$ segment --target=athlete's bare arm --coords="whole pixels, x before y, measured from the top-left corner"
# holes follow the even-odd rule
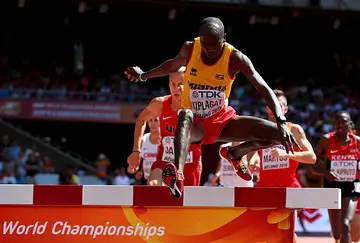
[[[184,43],[178,55],[172,59],[170,59],[166,61],[157,67],[149,71],[142,74],[142,79],[146,79],[158,77],[167,76],[178,71],[182,66],[186,65],[189,60],[192,50],[193,44],[192,40]],[[139,79],[139,73],[133,68],[135,67],[129,67],[125,73],[129,76],[131,76],[128,78],[132,81],[136,81],[136,83]]]
[[[286,154],[285,156],[296,161],[307,164],[315,164],[317,158],[310,143],[307,139],[304,131],[301,126],[295,124],[291,127],[291,131],[295,137],[299,144],[302,150],[303,151]]]
[[[134,133],[134,138],[133,151],[140,151],[144,133],[146,126],[147,121],[154,117],[159,117],[161,114],[162,110],[162,106],[164,99],[164,97],[158,97],[151,100],[151,101],[147,107],[143,110],[137,118],[136,121]]]
[[[327,135],[323,135],[325,136],[322,136],[316,150],[316,164],[311,172],[318,175],[324,175],[326,172],[326,164],[322,162],[323,157],[324,159],[325,153],[329,145],[329,136]]]
[[[272,90],[261,76],[256,70],[251,61],[247,56],[238,50],[235,50],[232,55],[231,58],[229,70],[230,77],[235,77],[240,71],[247,77],[250,82],[259,92],[265,100],[267,104],[273,113],[278,117],[283,115],[280,105],[276,96]]]

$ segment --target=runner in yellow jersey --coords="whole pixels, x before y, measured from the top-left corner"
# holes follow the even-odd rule
[[[163,171],[163,180],[169,188],[172,195],[181,195],[183,183],[178,173],[182,173],[190,143],[203,143],[207,144],[219,141],[226,142],[237,142],[246,141],[234,149],[229,149],[226,158],[233,166],[238,175],[246,180],[251,180],[251,174],[241,159],[245,154],[281,143],[285,147],[287,152],[293,151],[293,141],[297,145],[295,138],[287,127],[285,118],[276,96],[254,67],[248,57],[225,41],[226,35],[224,31],[224,26],[221,20],[213,17],[202,20],[199,31],[199,37],[184,43],[178,55],[174,58],[166,61],[158,67],[144,73],[139,67],[128,67],[125,73],[131,81],[145,81],[150,78],[165,76],[177,71],[181,66],[186,65],[184,88],[182,95],[182,108],[179,112],[178,121],[174,142],[175,148],[175,166],[171,163]],[[276,116],[277,123],[254,117],[246,116],[237,116],[235,110],[227,104],[233,82],[238,72],[243,72],[252,84],[261,94],[270,108]]]

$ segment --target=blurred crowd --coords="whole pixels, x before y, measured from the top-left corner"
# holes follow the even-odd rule
[[[110,102],[142,103],[147,102],[153,97],[167,94],[167,86],[136,84],[127,81],[120,72],[107,75],[77,75],[70,70],[55,64],[47,69],[41,69],[34,67],[30,61],[26,59],[16,62],[3,55],[0,65],[0,98],[36,99],[45,100],[68,100]],[[341,84],[325,86],[318,79],[312,78],[298,82],[283,78],[278,76],[274,81],[269,81],[270,85],[275,88],[285,90],[289,103],[288,120],[300,124],[305,130],[314,146],[317,142],[320,135],[329,132],[332,128],[332,118],[335,111],[346,110],[352,114],[356,129],[360,127],[360,91],[346,85]],[[235,81],[232,94],[229,102],[241,115],[254,115],[258,117],[266,118],[266,110],[264,101],[249,83]],[[360,76],[360,56],[346,56],[335,53],[333,59],[334,69],[331,73],[337,73],[338,79],[342,79],[346,83],[356,82]]]
[[[24,148],[19,145],[16,140],[13,139],[4,133],[1,138],[0,145],[0,183],[5,184],[22,184],[20,183],[35,184],[35,176],[39,173],[55,173],[54,166],[50,158],[45,155],[42,155],[37,152],[36,147],[30,148]]]

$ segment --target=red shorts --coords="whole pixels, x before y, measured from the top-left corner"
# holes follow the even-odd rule
[[[357,205],[356,214],[359,214],[360,216],[360,198],[358,198],[358,204]]]
[[[196,116],[194,118],[195,126],[198,122],[199,123],[204,127],[204,136],[200,143],[198,144],[210,144],[215,143],[215,141],[220,135],[223,128],[236,116],[236,112],[231,106],[227,106],[226,108],[212,116],[208,118],[203,118]]]
[[[199,163],[193,163],[189,164],[185,164],[184,169],[184,186],[200,186],[201,172],[199,165]],[[156,161],[152,164],[151,171],[158,168],[162,170],[163,170],[166,164],[170,163],[171,162]]]

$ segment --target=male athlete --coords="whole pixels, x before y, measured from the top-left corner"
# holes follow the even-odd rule
[[[134,142],[133,151],[128,158],[128,162],[131,168],[135,169],[139,166],[140,158],[140,146],[145,127],[146,121],[152,117],[157,116],[160,118],[160,128],[161,140],[157,157],[157,161],[152,164],[151,172],[148,181],[148,185],[162,185],[164,168],[169,164],[173,164],[174,160],[174,138],[177,122],[178,110],[180,109],[181,95],[183,87],[185,67],[181,67],[178,72],[173,73],[169,75],[169,86],[171,95],[154,98],[138,117],[136,121],[134,136]],[[191,145],[190,149],[187,153],[186,162],[184,173],[186,178],[184,184],[188,186],[199,186],[201,173],[201,145]],[[182,196],[176,193],[179,189],[177,189],[171,192],[177,197]],[[169,177],[164,176],[164,183],[171,183],[166,180]]]
[[[350,229],[352,220],[354,218],[360,192],[357,173],[359,171],[360,149],[360,137],[356,136],[351,130],[352,122],[350,114],[345,111],[340,111],[335,115],[334,131],[327,134],[322,137],[319,143],[316,151],[317,157],[317,164],[314,168],[316,171],[321,173],[324,177],[324,188],[337,188],[341,189],[341,194],[342,198],[341,205],[341,210],[328,210],[332,232],[332,235],[336,242],[345,243],[351,243]]]
[[[299,162],[307,164],[315,164],[316,160],[316,156],[310,143],[307,139],[304,131],[300,125],[288,122],[287,125],[297,141],[298,141],[302,151],[296,151],[290,154],[286,153],[285,148],[281,145],[276,145],[272,147],[263,149],[259,151],[260,167],[260,180],[256,183],[256,187],[293,187],[297,188],[301,187],[296,173]],[[273,90],[279,102],[284,116],[288,111],[287,99],[284,92],[280,90]],[[276,118],[271,110],[267,107],[268,119],[273,122],[276,122]],[[226,154],[229,149],[238,149],[236,147],[225,147],[220,150],[220,154]]]
[[[143,178],[147,181],[150,174],[152,165],[156,160],[158,150],[158,146],[160,142],[161,137],[160,132],[160,124],[159,117],[154,117],[147,121],[147,122],[150,132],[143,135],[143,137],[140,155],[142,160],[142,170],[141,170],[136,173],[141,173],[143,174]]]
[[[165,76],[177,71],[181,66],[186,65],[184,88],[182,95],[181,106],[182,110],[179,111],[178,122],[175,138],[175,166],[169,164],[164,170],[164,175],[170,183],[166,183],[170,190],[174,191],[175,183],[180,190],[176,194],[182,194],[182,181],[178,179],[178,172],[182,173],[186,159],[188,150],[191,143],[208,144],[218,141],[227,142],[247,141],[238,146],[236,150],[230,149],[227,155],[238,175],[246,180],[251,180],[251,175],[247,167],[241,162],[241,158],[247,153],[281,143],[285,148],[287,152],[293,151],[293,142],[297,145],[296,140],[288,128],[280,106],[273,92],[254,67],[248,57],[225,41],[226,37],[223,22],[219,18],[210,17],[202,20],[199,31],[199,37],[184,43],[178,55],[172,59],[166,61],[158,67],[144,73],[139,67],[129,67],[125,72],[131,81],[145,81],[150,78]],[[275,115],[277,124],[258,118],[246,116],[237,116],[235,110],[227,104],[233,82],[238,72],[243,72],[256,89],[260,92],[268,105]]]

